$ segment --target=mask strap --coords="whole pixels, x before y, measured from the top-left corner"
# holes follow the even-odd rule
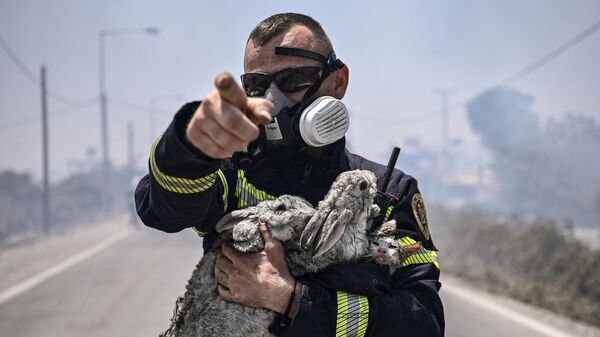
[[[319,80],[312,86],[308,90],[301,101],[304,102],[318,91],[323,81],[333,72],[343,68],[344,64],[340,59],[338,59],[333,51],[326,57],[316,52],[304,49],[285,47],[275,47],[275,54],[285,56],[295,56],[313,59],[319,61],[324,66],[323,73]]]
[[[316,83],[308,89],[302,99],[302,102],[307,102],[304,104],[308,104],[307,99],[311,97],[317,92],[320,87],[322,83],[330,74],[331,73],[329,69],[325,68],[323,71],[322,75]]]
[[[282,47],[275,47],[275,55],[288,56],[295,56],[308,58],[316,60],[323,64],[323,66],[331,72],[341,69],[345,64],[339,59],[338,59],[333,51],[326,57],[316,52],[308,50],[296,48]]]

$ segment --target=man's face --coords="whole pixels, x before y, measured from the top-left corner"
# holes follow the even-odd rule
[[[306,27],[297,25],[275,37],[263,46],[257,46],[251,41],[248,42],[245,52],[244,64],[245,72],[261,72],[271,74],[286,68],[298,66],[321,66],[320,62],[309,58],[294,56],[275,55],[275,47],[290,47],[316,51],[313,45],[314,37],[313,33]],[[339,93],[336,89],[336,71],[328,76],[314,96],[318,97],[326,95],[341,98]],[[301,101],[308,88],[303,89],[292,93],[285,93],[288,98],[297,103]],[[276,83],[271,83],[271,87],[277,87]]]

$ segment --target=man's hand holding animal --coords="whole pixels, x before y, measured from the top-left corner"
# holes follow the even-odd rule
[[[286,263],[284,250],[280,241],[272,237],[265,223],[261,221],[259,228],[265,241],[265,249],[257,254],[240,254],[228,245],[224,245],[221,252],[218,256],[215,269],[215,276],[218,283],[218,293],[224,300],[258,308],[268,309],[280,313],[284,313],[295,282]]]

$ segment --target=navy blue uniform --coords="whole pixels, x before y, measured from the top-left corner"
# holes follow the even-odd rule
[[[380,180],[386,167],[347,152],[344,138],[332,145],[328,156],[317,160],[301,156],[297,161],[284,163],[273,160],[266,154],[252,149],[247,153],[238,153],[228,160],[216,160],[208,157],[185,140],[185,128],[200,102],[193,102],[182,107],[167,130],[153,145],[149,162],[150,173],[140,181],[135,194],[138,215],[146,225],[167,232],[177,232],[190,227],[203,237],[204,250],[210,248],[216,236],[215,224],[225,213],[285,194],[301,196],[315,205],[322,200],[338,174],[347,170],[362,169],[373,171]],[[444,317],[442,304],[438,294],[440,286],[437,251],[430,237],[425,210],[415,179],[395,169],[386,192],[392,196],[392,202],[383,211],[387,219],[397,219],[397,238],[404,243],[423,242],[423,248],[408,258],[398,270],[390,276],[388,268],[368,263],[332,266],[315,275],[308,275],[299,280],[305,285],[299,310],[285,336],[390,336],[435,337],[444,335]]]

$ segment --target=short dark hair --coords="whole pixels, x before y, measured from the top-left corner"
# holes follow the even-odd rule
[[[311,17],[303,14],[295,13],[281,13],[272,15],[257,24],[257,25],[250,34],[247,43],[251,41],[256,45],[263,46],[276,36],[288,30],[295,25],[299,25],[306,26],[314,34],[316,39],[311,47],[315,49],[314,51],[321,53],[325,56],[329,55],[333,50],[332,43],[320,24]]]

